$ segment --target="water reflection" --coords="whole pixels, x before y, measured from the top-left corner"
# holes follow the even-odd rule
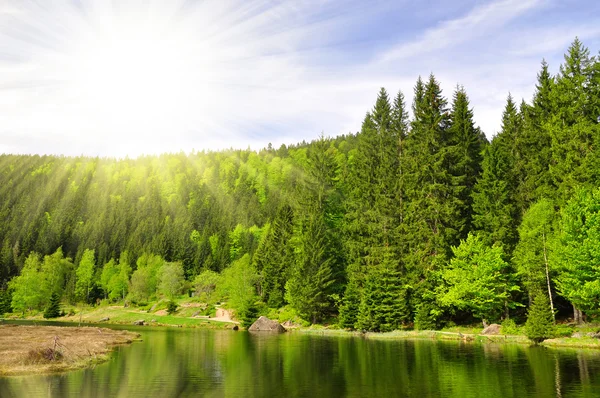
[[[495,344],[476,345],[457,342],[413,341],[377,341],[354,338],[312,336],[290,333],[279,335],[257,335],[244,332],[170,329],[143,329],[143,342],[119,348],[109,362],[90,369],[60,375],[38,376],[0,379],[0,397],[168,397],[191,396],[213,397],[232,396],[315,397],[454,396],[463,398],[487,396],[508,397],[597,397],[600,390],[600,353],[589,351],[557,351],[536,347]]]

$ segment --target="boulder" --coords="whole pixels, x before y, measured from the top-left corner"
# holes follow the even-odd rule
[[[502,325],[496,324],[492,324],[483,329],[484,330],[480,333],[483,335],[496,335],[500,334],[501,326]]]
[[[279,322],[271,320],[265,316],[261,316],[258,320],[253,323],[248,330],[252,332],[261,332],[265,331],[267,332],[282,333],[286,331],[286,330]]]
[[[105,322],[110,320],[110,319],[109,317],[105,317],[105,318],[100,319],[99,322]]]
[[[233,326],[232,330],[234,331],[238,331],[239,330],[239,326],[238,325],[234,325],[236,326]]]
[[[600,332],[591,332],[586,334],[588,335],[586,336],[593,338],[600,339]]]
[[[138,321],[134,321],[133,324],[133,325],[137,325],[142,326],[146,323],[145,322],[144,320],[136,320]]]

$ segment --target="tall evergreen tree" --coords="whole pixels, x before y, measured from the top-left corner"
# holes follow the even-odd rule
[[[551,138],[552,146],[550,172],[557,189],[556,195],[559,204],[564,204],[578,186],[583,185],[593,185],[598,181],[600,172],[595,168],[597,160],[594,146],[598,143],[599,129],[597,122],[599,100],[594,92],[594,59],[590,57],[588,50],[577,37],[567,51],[564,62],[560,67],[555,86],[551,93],[553,112],[548,123],[545,125]]]
[[[451,170],[452,142],[449,138],[450,117],[446,99],[442,95],[441,88],[432,74],[425,86],[419,78],[415,90],[415,97],[413,105],[414,118],[411,133],[407,136],[406,155],[406,192],[409,203],[407,207],[406,220],[409,233],[405,235],[408,245],[408,252],[405,259],[410,284],[415,290],[413,308],[417,307],[433,288],[430,273],[444,264],[450,252],[451,245],[458,243],[461,220],[462,201],[455,193],[455,185]]]
[[[449,139],[451,153],[449,158],[451,171],[453,176],[454,193],[460,200],[460,219],[461,225],[457,225],[459,237],[463,240],[472,228],[472,193],[477,179],[481,173],[482,152],[485,142],[482,138],[480,131],[475,127],[473,119],[473,111],[470,107],[469,99],[463,87],[458,87],[454,94],[450,118]]]
[[[514,161],[515,157],[515,144],[520,126],[518,112],[512,97],[509,95],[502,119],[502,130],[485,149],[484,154],[481,177],[477,182],[473,192],[473,223],[484,243],[490,245],[497,243],[502,245],[506,254],[510,257],[517,241],[518,211],[514,197],[516,182]]]

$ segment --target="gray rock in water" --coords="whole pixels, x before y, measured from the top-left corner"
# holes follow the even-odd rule
[[[264,316],[261,316],[258,320],[253,323],[248,330],[252,332],[260,332],[264,331],[278,333],[282,333],[286,331],[286,330],[279,322],[271,320]]]
[[[496,335],[500,334],[501,326],[502,325],[496,324],[492,324],[488,326],[480,333],[483,335]]]
[[[144,320],[136,320],[138,321],[134,321],[133,324],[133,325],[137,325],[142,326],[146,323],[145,322]]]

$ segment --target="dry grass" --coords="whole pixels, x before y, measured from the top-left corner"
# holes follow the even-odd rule
[[[0,375],[4,376],[63,371],[80,368],[106,360],[111,350],[115,345],[130,343],[140,335],[130,332],[94,327],[63,327],[41,326],[0,325]]]

